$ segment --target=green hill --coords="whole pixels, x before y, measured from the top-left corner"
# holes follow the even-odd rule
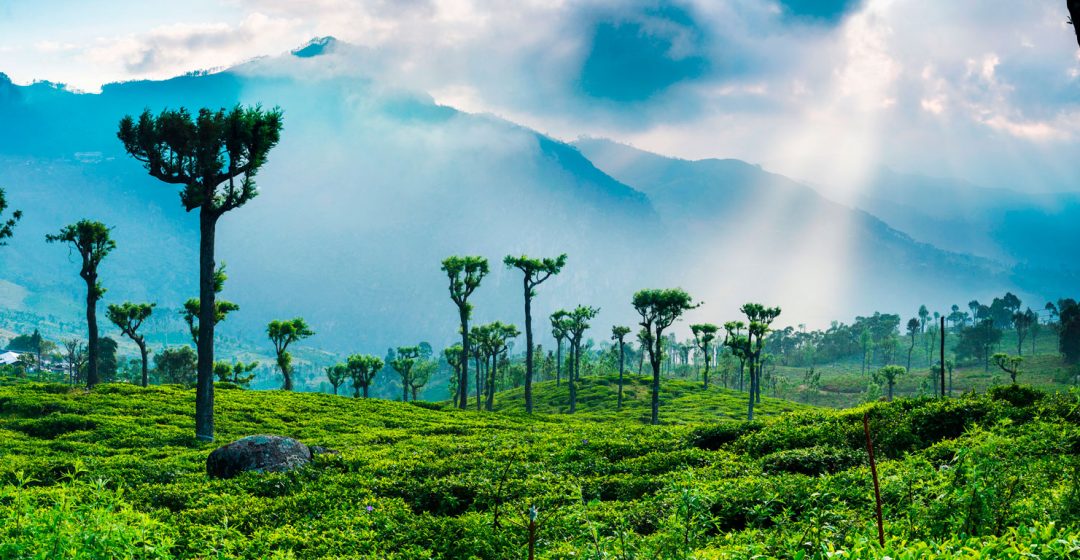
[[[747,416],[747,394],[714,386],[704,391],[700,382],[683,379],[663,379],[660,393],[660,422],[677,424],[711,422],[719,420],[745,420]],[[624,407],[617,411],[618,374],[610,374],[602,376],[584,377],[578,382],[576,418],[594,421],[621,420],[648,424],[651,417],[651,376],[626,375],[624,385]],[[549,414],[565,414],[569,412],[569,387],[564,381],[558,388],[553,380],[534,384],[534,412]],[[762,396],[761,403],[755,405],[755,416],[761,417],[814,408],[808,405]],[[494,408],[498,411],[518,411],[524,409],[524,388],[518,388],[497,393]]]
[[[52,384],[20,383],[0,388],[0,558],[527,558],[530,507],[537,511],[536,558],[1019,558],[1069,558],[1080,549],[1080,468],[1077,394],[1049,394],[1017,387],[948,401],[904,400],[843,411],[808,409],[749,424],[729,421],[650,427],[638,422],[632,405],[626,419],[597,421],[603,407],[575,416],[488,413],[319,394],[219,389],[217,398],[219,444],[255,433],[278,433],[337,450],[299,471],[209,480],[203,463],[214,446],[193,439],[193,391],[172,386],[140,388],[122,384],[103,385],[90,392]],[[862,426],[863,412],[870,413],[881,479],[887,541],[884,550],[876,544],[872,487]],[[723,391],[696,397],[676,388],[665,411],[694,402],[711,408],[728,396]]]

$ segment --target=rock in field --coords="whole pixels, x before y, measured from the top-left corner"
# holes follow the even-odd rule
[[[246,471],[267,472],[278,472],[291,470],[306,465],[311,461],[312,453],[308,446],[292,438],[272,435],[253,435],[238,440],[214,450],[207,458],[206,466],[208,476],[216,478],[232,478]]]

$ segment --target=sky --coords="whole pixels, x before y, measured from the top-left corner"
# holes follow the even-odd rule
[[[679,2],[596,0],[306,0],[188,0],[183,3],[123,0],[0,0],[0,70],[20,85],[43,79],[92,93],[111,81],[166,78],[190,71],[228,67],[256,57],[280,55],[317,36],[333,36],[352,45],[349,69],[391,86],[427,92],[439,102],[472,112],[492,113],[568,141],[584,135],[608,137],[663,154],[692,159],[714,157],[743,159],[846,196],[883,166],[904,172],[959,178],[983,185],[1027,191],[1080,190],[1080,55],[1063,0],[687,0]]]

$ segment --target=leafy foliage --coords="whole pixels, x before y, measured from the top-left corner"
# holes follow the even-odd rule
[[[218,428],[226,441],[254,433],[277,432],[341,452],[317,457],[311,466],[290,473],[248,474],[229,480],[209,480],[203,463],[212,446],[191,437],[193,391],[179,387],[106,384],[89,393],[57,385],[22,383],[0,386],[0,505],[0,557],[262,558],[376,557],[381,558],[503,558],[524,556],[531,510],[536,522],[538,558],[600,557],[719,558],[934,558],[1013,557],[1068,558],[1080,551],[1078,482],[1080,434],[1072,416],[1080,403],[1075,394],[1007,393],[947,400],[902,400],[838,412],[802,407],[796,412],[747,423],[703,421],[711,415],[692,411],[710,401],[686,401],[667,416],[676,419],[685,408],[696,421],[687,425],[647,426],[646,377],[635,421],[611,416],[614,393],[593,404],[583,388],[583,413],[575,416],[496,414],[318,394],[221,390]],[[868,410],[878,454],[888,538],[883,549],[876,543],[868,468],[864,464],[861,418]],[[717,400],[728,392],[677,379],[665,385]],[[544,406],[550,382],[537,385],[538,408]],[[582,378],[583,387],[605,386],[596,378]]]
[[[22,217],[22,212],[18,210],[14,210],[6,221],[0,221],[0,246],[4,246],[8,243],[5,241],[13,236],[14,228],[17,223]],[[8,207],[8,203],[3,189],[0,189],[0,216]]]

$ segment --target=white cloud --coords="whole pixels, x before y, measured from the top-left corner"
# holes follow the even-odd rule
[[[291,18],[277,18],[258,13],[252,13],[236,25],[213,23],[196,25],[178,24],[157,27],[145,33],[110,39],[102,39],[84,51],[81,58],[93,64],[112,69],[118,68],[129,75],[144,78],[170,77],[188,71],[224,66],[267,53],[279,52],[288,45],[295,45],[306,35],[302,20]]]
[[[46,70],[64,69],[54,75],[35,75],[95,90],[102,81],[166,77],[193,70],[225,66],[260,55],[281,53],[316,35],[332,35],[360,47],[340,65],[385,85],[427,91],[441,102],[478,112],[491,112],[569,139],[584,133],[632,141],[638,146],[687,157],[732,156],[778,165],[778,171],[799,172],[790,155],[798,151],[800,160],[820,160],[822,170],[858,159],[861,166],[887,165],[990,182],[1028,176],[1030,170],[1016,168],[1014,153],[1031,153],[1022,160],[1032,165],[1078,151],[1074,116],[1080,112],[1080,56],[1061,6],[1011,0],[869,0],[837,25],[786,22],[777,3],[754,0],[685,0],[681,5],[691,22],[657,16],[656,4],[617,0],[395,0],[228,0],[228,6],[248,16],[232,21],[165,25],[72,46],[57,38],[16,47],[5,58],[16,58],[35,48]],[[644,101],[621,103],[582,95],[579,77],[598,23],[633,21],[670,39],[665,55],[675,57],[702,56],[709,64],[697,79],[677,82]],[[825,171],[806,169],[807,178],[823,180]]]

